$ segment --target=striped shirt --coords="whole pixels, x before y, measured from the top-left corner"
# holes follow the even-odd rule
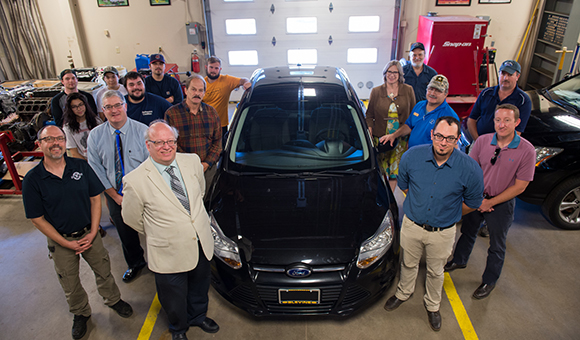
[[[222,136],[220,120],[215,109],[204,103],[201,104],[201,111],[197,114],[192,114],[185,100],[183,102],[173,106],[166,111],[165,115],[165,119],[169,124],[177,129],[179,133],[178,144],[178,152],[189,153],[195,153],[200,157],[201,161],[207,163],[210,167],[218,161],[222,149],[221,140]]]

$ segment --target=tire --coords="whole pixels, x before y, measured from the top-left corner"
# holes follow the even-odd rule
[[[550,192],[543,204],[542,209],[544,213],[555,226],[562,229],[573,230],[580,230],[580,176],[576,176],[567,179]]]

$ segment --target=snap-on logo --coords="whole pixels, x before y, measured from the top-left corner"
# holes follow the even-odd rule
[[[446,41],[443,45],[443,47],[458,47],[467,46],[471,46],[471,42],[454,42]]]

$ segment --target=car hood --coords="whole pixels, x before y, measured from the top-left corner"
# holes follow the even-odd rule
[[[561,105],[549,99],[549,94],[544,95],[541,91],[528,91],[527,93],[530,97],[532,104],[532,112],[523,136],[536,146],[558,146],[558,144],[571,142],[580,141],[580,116],[577,111],[572,108]]]
[[[218,192],[214,201],[212,212],[224,234],[235,241],[253,263],[276,265],[285,265],[296,262],[303,262],[314,265],[349,263],[357,253],[362,242],[373,235],[379,226],[389,206],[389,199],[383,183],[376,170],[354,175],[340,175],[304,176],[291,178],[269,175],[236,176],[224,171],[220,175],[218,181]]]

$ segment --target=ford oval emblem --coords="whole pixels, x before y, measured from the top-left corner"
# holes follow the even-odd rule
[[[299,265],[291,268],[287,269],[286,274],[291,277],[298,278],[303,278],[307,277],[311,275],[312,271],[311,269],[304,265]]]

